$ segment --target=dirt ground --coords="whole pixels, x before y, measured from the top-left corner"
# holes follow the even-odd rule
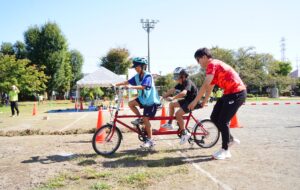
[[[180,146],[178,137],[172,136],[162,136],[156,137],[156,146],[153,151],[147,152],[138,149],[141,142],[137,139],[137,135],[132,133],[124,133],[122,143],[118,151],[111,157],[97,156],[92,148],[91,142],[92,134],[64,135],[44,135],[0,137],[0,189],[300,189],[300,148],[300,105],[295,104],[287,105],[279,105],[257,106],[246,105],[241,108],[238,114],[239,121],[243,128],[231,129],[232,135],[241,140],[241,144],[231,148],[232,159],[221,161],[211,160],[211,154],[220,148],[220,142],[211,149],[202,149],[188,144]],[[97,113],[92,113],[74,113],[50,115],[49,120],[43,120],[44,114],[33,117],[29,114],[18,118],[0,118],[1,131],[19,130],[23,128],[40,128],[46,131],[63,130],[79,128],[91,128],[96,126]],[[212,109],[212,104],[206,108],[194,113],[200,118],[207,118]],[[107,114],[104,119],[109,120]],[[158,122],[152,125],[157,126]]]

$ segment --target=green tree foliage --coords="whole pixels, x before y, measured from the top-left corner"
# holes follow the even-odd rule
[[[204,70],[199,70],[201,71],[196,74],[189,76],[189,77],[195,84],[198,88],[203,84],[205,78],[205,74]]]
[[[27,52],[26,47],[24,43],[20,41],[17,41],[13,46],[15,57],[18,59],[23,59],[27,58]]]
[[[83,77],[82,68],[84,60],[83,57],[79,51],[75,50],[71,50],[68,54],[69,59],[72,70],[71,87],[71,88],[75,88],[76,82],[82,78]]]
[[[68,91],[70,88],[70,86],[72,71],[70,64],[67,54],[67,42],[60,29],[56,23],[49,22],[44,25],[40,27],[34,26],[29,28],[24,34],[26,47],[29,59],[31,60],[32,64],[35,64],[39,67],[46,67],[45,72],[47,76],[51,76],[47,84],[47,90],[49,93],[54,90],[62,93]]]
[[[84,99],[88,98],[90,100],[95,100],[97,97],[102,98],[104,94],[103,90],[99,87],[95,87],[97,88],[82,88],[80,91],[80,96],[86,98]]]
[[[1,45],[1,51],[0,49],[1,53],[1,54],[6,55],[13,55],[15,54],[12,43],[7,42],[3,42]]]
[[[58,56],[54,54],[53,55],[53,62],[58,61],[56,62],[60,61],[60,64],[57,65],[59,66],[56,72],[54,73],[52,83],[49,83],[49,86],[53,88],[51,89],[56,89],[57,93],[58,91],[62,96],[64,92],[68,92],[70,90],[70,86],[72,78],[72,68],[69,61],[68,57],[64,56],[65,55]],[[57,60],[57,58],[61,58],[61,60]]]
[[[281,62],[276,60],[272,55],[268,54],[259,54],[255,52],[255,48],[251,47],[245,48],[240,48],[236,51],[217,48],[212,48],[212,53],[214,57],[223,61],[227,63],[233,67],[238,73],[247,86],[248,90],[251,92],[262,93],[262,88],[273,87],[278,87],[280,91],[284,90],[287,86],[291,84],[291,79],[288,75],[292,69],[290,62]]]
[[[109,50],[106,56],[102,57],[100,60],[100,66],[102,66],[108,69],[117,74],[128,74],[128,68],[130,67],[131,63],[132,62],[128,59],[129,55],[129,51],[127,49],[123,48],[115,48]]]
[[[155,82],[155,84],[157,88],[159,94],[162,95],[163,92],[165,92],[170,89],[174,87],[176,83],[173,79],[173,74],[167,74],[166,76],[162,76],[158,78]]]
[[[38,68],[34,65],[32,65],[28,59],[16,59],[14,55],[13,56],[9,55],[0,56],[0,92],[9,92],[11,85],[17,85],[20,90],[21,96],[28,95],[34,95],[35,93],[42,92],[46,89],[46,83],[48,78],[43,71],[44,68]]]
[[[234,52],[231,50],[221,48],[217,47],[213,47],[211,50],[211,51],[213,58],[221,60],[226,63],[227,63],[233,67],[234,68],[238,67],[235,64],[234,56]]]

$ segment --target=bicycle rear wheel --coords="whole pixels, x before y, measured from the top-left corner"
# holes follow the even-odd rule
[[[112,135],[113,129],[113,128],[111,124],[107,124],[105,125],[104,125],[96,131],[93,137],[92,142],[93,148],[97,154],[105,156],[113,154],[119,147],[121,142],[122,136],[121,131],[116,127],[113,134]]]
[[[218,129],[214,123],[210,120],[208,119],[204,119],[206,120],[203,120],[198,124],[194,127],[194,140],[198,146],[202,147],[203,148],[210,148],[214,146],[217,143],[220,136],[220,133]]]

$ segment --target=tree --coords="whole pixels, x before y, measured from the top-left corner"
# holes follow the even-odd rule
[[[201,87],[204,81],[205,77],[205,73],[203,69],[201,69],[198,73],[190,76],[189,77],[195,84],[198,88]]]
[[[234,68],[236,67],[235,63],[234,54],[233,50],[230,50],[217,47],[213,47],[211,50],[211,55],[212,53],[213,58],[221,60],[226,63],[230,65]]]
[[[290,62],[277,62],[278,66],[278,69],[276,71],[277,74],[281,76],[288,76],[288,74],[292,71],[292,67]]]
[[[31,65],[29,59],[21,59],[19,60],[14,57],[16,56],[7,55],[3,55],[5,56],[0,56],[0,92],[9,92],[11,85],[17,85],[20,90],[21,96],[32,95],[36,93],[43,92],[46,87],[45,83],[46,83],[48,78],[43,71],[44,68],[38,68],[34,65]]]
[[[60,92],[64,92],[70,88],[71,76],[70,68],[70,64],[67,57],[67,44],[66,40],[57,24],[49,22],[39,28],[38,26],[31,27],[26,31],[24,35],[26,47],[28,53],[28,57],[31,61],[32,64],[35,64],[39,67],[46,67],[45,72],[50,78],[47,84],[47,88],[48,94],[54,90]]]
[[[107,55],[101,58],[100,61],[100,66],[102,66],[108,69],[117,74],[128,74],[128,68],[130,67],[131,63],[132,62],[128,59],[129,55],[129,51],[127,49],[123,48],[117,48],[113,49],[110,49],[107,54]]]
[[[97,96],[100,97],[102,97],[104,94],[103,90],[99,87],[95,87],[97,88],[82,88],[80,91],[80,96],[85,98],[89,98],[89,100],[95,100]]]
[[[13,46],[15,57],[16,55],[16,59],[23,59],[27,58],[27,54],[26,47],[24,43],[20,41],[17,41]]]
[[[269,64],[268,67],[268,71],[269,75],[268,76],[269,86],[273,87],[277,87],[281,93],[290,85],[293,83],[293,82],[290,76],[288,76],[292,69],[291,63],[289,62],[283,62],[275,60]]]
[[[189,75],[193,75],[199,73],[200,69],[201,69],[199,65],[193,64],[194,65],[190,65],[185,68]]]
[[[71,87],[72,89],[77,84],[75,83],[83,77],[82,69],[83,63],[84,60],[83,57],[79,51],[75,50],[71,50],[68,54],[70,62],[70,63],[72,70]]]
[[[158,90],[158,92],[161,96],[163,92],[165,92],[170,89],[174,87],[175,85],[175,81],[173,79],[173,74],[167,74],[167,75],[159,77],[156,81],[155,84]]]
[[[61,58],[61,60],[53,60],[53,62],[57,61],[60,62],[59,67],[55,73],[54,72],[52,83],[49,83],[49,85],[53,88],[51,89],[56,89],[56,90],[60,95],[64,95],[64,93],[69,92],[72,78],[72,69],[69,60],[65,60],[65,56],[61,55],[57,55],[53,54],[53,57],[54,59]]]
[[[4,55],[14,55],[15,53],[13,47],[13,45],[11,43],[7,42],[3,42],[1,45],[1,53]]]

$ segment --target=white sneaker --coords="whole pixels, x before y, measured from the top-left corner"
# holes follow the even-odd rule
[[[213,154],[212,157],[217,160],[223,160],[229,158],[231,158],[231,154],[229,150],[226,150],[222,149],[218,151]]]
[[[184,144],[190,139],[191,135],[189,132],[186,132],[186,134],[182,134],[181,136],[180,145],[183,145]]]
[[[240,144],[240,140],[239,140],[235,138],[233,140],[229,142],[228,147],[230,147],[234,145],[239,145]]]
[[[139,118],[133,121],[130,122],[134,125],[138,125],[143,124],[143,119],[141,118]]]
[[[168,123],[161,125],[161,127],[167,129],[171,130],[174,129],[173,125]]]
[[[152,141],[154,140],[145,140],[147,141],[143,144],[139,146],[142,148],[151,148],[156,144]]]

